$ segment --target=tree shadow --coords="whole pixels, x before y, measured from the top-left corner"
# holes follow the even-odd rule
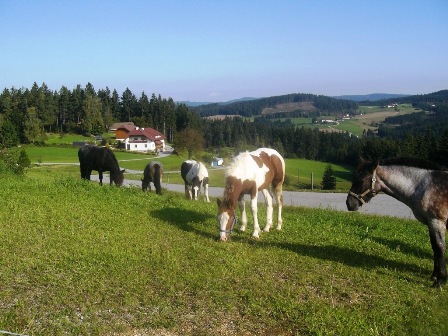
[[[211,216],[207,214],[201,212],[188,210],[174,207],[166,207],[161,209],[155,210],[150,212],[150,216],[151,215],[157,218],[166,222],[171,225],[175,226],[182,230],[186,232],[191,232],[197,234],[206,238],[217,238],[219,235],[214,235],[204,230],[204,223],[210,220]]]

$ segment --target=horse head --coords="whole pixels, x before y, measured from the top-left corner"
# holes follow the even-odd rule
[[[220,241],[226,241],[230,239],[230,236],[237,221],[235,209],[233,209],[229,206],[228,202],[222,201],[219,199],[217,199],[218,211],[218,220],[220,228]]]
[[[124,178],[124,174],[122,174],[126,171],[124,169],[122,170],[117,171],[119,172],[113,173],[111,171],[111,179],[117,186],[121,186],[123,183]]]
[[[377,179],[376,170],[378,166],[378,160],[374,163],[362,159],[354,175],[354,179],[346,200],[347,209],[350,211],[354,211],[358,210],[360,206],[370,201],[378,192],[377,183],[376,185]]]

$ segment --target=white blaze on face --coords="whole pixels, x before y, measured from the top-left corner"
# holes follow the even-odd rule
[[[226,232],[227,229],[226,228],[228,221],[229,223],[230,218],[229,214],[227,212],[223,212],[218,215],[218,219],[220,227],[220,239],[223,240],[227,240],[229,233]]]

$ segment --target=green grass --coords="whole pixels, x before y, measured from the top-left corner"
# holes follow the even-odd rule
[[[182,195],[168,192],[161,196],[150,193],[143,194],[138,188],[119,188],[83,181],[61,168],[56,172],[51,166],[31,169],[25,178],[1,177],[2,195],[9,195],[0,210],[0,330],[35,335],[343,335],[442,335],[448,332],[448,292],[430,288],[432,257],[427,230],[416,221],[332,211],[285,207],[283,230],[262,234],[259,240],[250,239],[250,232],[234,232],[231,242],[219,244],[215,203],[187,202]],[[260,224],[265,221],[265,209],[260,204]]]

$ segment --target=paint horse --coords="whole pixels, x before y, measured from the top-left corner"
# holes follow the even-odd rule
[[[222,201],[218,198],[218,219],[220,227],[220,240],[224,241],[228,240],[236,222],[236,208],[238,203],[242,219],[240,230],[245,231],[247,223],[247,218],[245,208],[244,195],[249,194],[251,198],[251,207],[254,223],[254,230],[252,236],[258,239],[260,230],[257,213],[258,209],[257,200],[258,192],[261,190],[267,203],[267,221],[264,231],[269,232],[273,219],[273,193],[275,194],[278,210],[277,229],[281,231],[282,223],[282,209],[283,203],[282,188],[285,175],[285,163],[283,158],[276,150],[267,148],[261,148],[252,152],[245,152],[238,155],[226,172],[224,192]]]
[[[407,158],[393,158],[374,163],[362,160],[356,172],[354,180],[346,200],[347,209],[354,212],[381,191],[395,198],[410,207],[417,220],[428,226],[430,239],[434,257],[434,267],[431,277],[434,282],[433,286],[438,287],[445,283],[447,279],[445,252],[445,237],[448,215],[448,171],[443,167],[427,161]]]
[[[142,180],[142,189],[144,192],[148,190],[151,191],[151,183],[153,183],[157,194],[162,195],[161,189],[161,185],[163,172],[163,163],[156,161],[152,161],[147,164],[144,170],[144,176]]]
[[[99,147],[92,145],[85,145],[80,148],[78,152],[78,156],[80,164],[80,168],[81,178],[89,180],[92,170],[98,171],[99,175],[100,185],[102,185],[103,176],[103,172],[108,171],[110,172],[110,185],[114,183],[118,186],[122,186],[124,177],[123,174],[125,170],[120,170],[117,159],[114,154],[109,148],[103,147]]]
[[[208,187],[209,181],[208,172],[204,164],[200,162],[193,160],[187,160],[182,163],[181,168],[181,176],[184,181],[185,185],[185,194],[187,199],[191,199],[198,200],[201,187],[203,187],[204,195],[204,201],[210,202],[208,192]]]

